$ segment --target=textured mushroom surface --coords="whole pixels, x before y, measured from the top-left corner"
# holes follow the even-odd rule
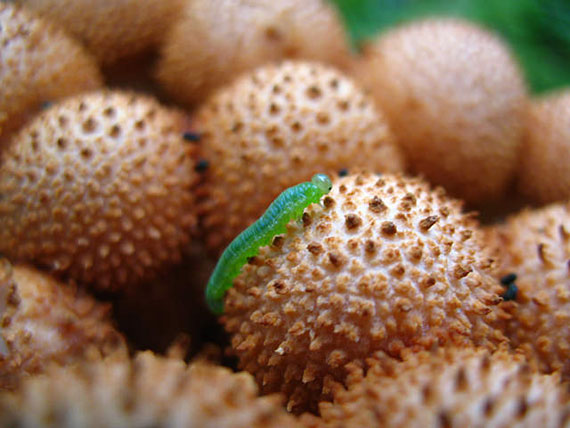
[[[166,32],[177,18],[182,8],[183,0],[99,0],[95,1],[85,0],[18,0],[16,1],[43,16],[58,23],[70,33],[83,42],[102,64],[110,64],[123,57],[132,56],[147,49],[157,47],[164,37]]]
[[[395,29],[381,36],[369,49],[361,66],[361,72],[379,104],[384,110],[399,142],[404,149],[413,170],[424,175],[429,181],[443,186],[454,195],[475,203],[483,202],[501,196],[515,173],[518,150],[522,139],[524,116],[527,98],[522,74],[504,43],[492,34],[470,23],[449,19],[418,21]]]
[[[347,77],[335,69],[309,62],[290,61],[277,65],[268,65],[244,76],[212,97],[195,115],[194,124],[201,137],[202,156],[210,163],[205,178],[204,200],[200,207],[204,217],[203,226],[209,248],[219,252],[237,235],[260,216],[278,194],[286,188],[307,180],[315,173],[334,173],[343,168],[364,167],[376,172],[400,172],[403,168],[402,157],[383,116],[374,106],[372,100]]]
[[[568,204],[556,204],[537,210],[526,210],[509,218],[505,225],[499,225],[488,230],[490,242],[501,256],[500,275],[517,274],[516,285],[518,289],[516,300],[508,303],[510,307],[505,308],[511,313],[512,318],[506,322],[505,331],[514,346],[522,348],[528,356],[537,359],[540,370],[548,373],[554,370],[561,370],[566,378],[570,380],[570,275],[569,271],[570,249],[570,208]]]
[[[467,346],[475,344],[492,349],[505,339],[500,330],[492,327],[497,317],[494,308],[502,299],[496,294],[501,288],[493,277],[494,267],[472,217],[461,213],[459,202],[446,197],[441,189],[433,191],[424,181],[389,175],[358,174],[335,180],[331,193],[323,198],[322,205],[312,205],[306,210],[301,224],[290,224],[288,233],[278,238],[242,269],[225,298],[226,313],[222,320],[231,336],[232,351],[239,357],[239,367],[254,374],[263,391],[283,391],[289,398],[288,408],[295,411],[314,408],[315,400],[330,398],[327,390],[322,389],[324,379],[329,377],[343,382],[346,363],[363,361],[377,350],[399,358],[404,352],[428,349],[437,344]]]
[[[10,4],[0,3],[0,137],[16,129],[29,117],[35,113],[44,102],[52,102],[57,99],[102,86],[101,76],[95,62],[78,42],[72,39],[60,29],[23,9]]]
[[[10,147],[3,153],[0,176],[0,250],[10,257],[33,261],[83,282],[92,283],[99,289],[116,290],[151,277],[162,267],[179,259],[181,246],[188,241],[190,229],[195,224],[195,209],[192,187],[198,177],[193,167],[195,148],[182,139],[183,122],[180,115],[161,106],[153,98],[120,92],[102,92],[72,98],[46,111],[15,136]]]
[[[186,365],[182,360],[163,358],[147,352],[137,354],[133,361],[121,357],[117,358],[111,357],[99,362],[64,368],[53,368],[44,375],[28,379],[16,393],[0,395],[0,423],[4,426],[86,427],[141,427],[154,426],[199,428],[284,427],[298,426],[294,418],[286,413],[281,406],[281,398],[276,395],[258,398],[255,383],[248,373],[235,374],[226,368],[197,363]]]
[[[454,427],[490,428],[509,427],[564,427],[570,425],[570,398],[567,387],[560,384],[560,376],[548,376],[533,372],[521,356],[514,356],[502,351],[491,355],[484,349],[439,349],[436,353],[421,352],[400,363],[394,362],[390,368],[369,360],[372,366],[364,377],[362,369],[353,366],[348,389],[336,388],[334,403],[322,403],[320,408],[325,427],[370,427]]]
[[[110,320],[108,305],[98,303],[73,285],[61,283],[44,273],[25,265],[12,266],[3,258],[0,267],[0,311],[1,321],[0,336],[6,346],[0,353],[0,388],[11,388],[22,375],[35,374],[43,371],[52,363],[64,365],[80,360],[126,350],[123,338],[115,329]]]
[[[522,146],[518,171],[519,191],[535,201],[544,203],[570,200],[570,89],[531,101],[526,126],[526,137]]]
[[[333,7],[325,0],[194,0],[187,3],[183,15],[169,32],[163,47],[157,71],[158,79],[172,96],[182,102],[192,104],[200,102],[215,89],[230,82],[236,75],[266,63],[287,58],[309,59],[337,65],[341,67],[348,63],[348,45],[342,24]]]

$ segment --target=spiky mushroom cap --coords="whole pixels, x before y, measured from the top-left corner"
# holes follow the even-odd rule
[[[383,116],[375,107],[373,102],[352,80],[333,68],[310,62],[288,61],[278,65],[268,65],[244,76],[216,94],[199,110],[194,119],[196,128],[202,135],[203,156],[210,162],[205,178],[204,199],[200,209],[204,216],[203,226],[208,246],[215,252],[220,252],[236,236],[259,217],[278,194],[286,188],[310,179],[313,174],[319,172],[334,174],[340,169],[362,167],[377,172],[400,172],[403,168],[402,157]]]
[[[102,78],[95,62],[80,44],[71,38],[59,28],[27,11],[10,4],[0,3],[0,134],[5,139],[8,133],[17,129],[27,118],[32,116],[45,102],[49,102],[81,92],[95,89],[102,86]]]
[[[346,363],[363,361],[377,350],[398,358],[407,350],[416,351],[437,345],[482,346],[492,349],[506,338],[492,324],[497,320],[494,308],[502,299],[496,294],[502,290],[494,276],[493,262],[482,243],[476,222],[469,216],[461,213],[460,203],[447,197],[441,189],[433,191],[423,180],[389,175],[357,174],[334,180],[332,192],[323,198],[322,205],[312,205],[306,210],[301,224],[291,224],[287,234],[276,239],[272,246],[262,248],[258,257],[245,266],[225,298],[226,315],[222,319],[231,337],[232,350],[239,358],[239,366],[254,374],[263,391],[283,391],[289,399],[288,408],[295,411],[313,408],[317,399],[330,398],[323,386],[324,379],[329,377],[343,382]]]
[[[361,367],[352,366],[348,389],[335,387],[334,403],[322,403],[320,408],[323,421],[322,428],[391,427],[503,427],[509,426],[526,427],[563,427],[570,423],[570,396],[566,387],[560,384],[560,376],[546,376],[533,371],[520,355],[511,355],[503,350],[493,354],[481,349],[451,349],[438,349],[435,353],[423,352],[411,356],[404,362],[392,362],[389,368],[385,362],[367,361],[371,365],[365,376]]]
[[[533,200],[542,203],[570,200],[570,136],[570,90],[566,90],[534,100],[530,105],[526,125],[526,137],[522,146],[518,171],[519,190]]]
[[[171,29],[164,44],[157,74],[158,79],[172,96],[184,103],[194,104],[203,100],[215,89],[229,83],[237,75],[267,63],[287,59],[308,59],[343,67],[349,63],[349,49],[343,25],[333,6],[324,0],[247,0],[194,0],[187,3],[183,16]]]
[[[52,363],[63,365],[70,364],[79,360],[126,350],[126,345],[122,336],[114,327],[109,316],[109,305],[99,303],[71,284],[60,283],[46,274],[26,265],[11,265],[4,258],[0,262],[0,309],[1,322],[0,337],[6,347],[0,352],[0,389],[13,387],[18,379],[24,375],[35,374],[43,371]]]
[[[522,138],[527,95],[522,73],[504,42],[494,35],[471,23],[455,19],[428,19],[399,27],[380,36],[368,49],[361,71],[375,98],[386,114],[400,145],[404,148],[412,169],[422,174],[431,182],[443,186],[456,196],[474,203],[480,203],[502,196],[514,175],[518,157],[518,151]]]
[[[16,0],[21,4],[53,21],[58,23],[70,33],[83,42],[102,64],[110,64],[123,57],[132,56],[150,48],[156,48],[164,37],[166,32],[178,17],[183,5],[183,0],[117,0]]]
[[[488,229],[489,244],[495,248],[500,256],[500,275],[516,273],[517,299],[504,307],[512,316],[505,324],[504,330],[514,346],[519,347],[530,357],[538,362],[540,370],[547,373],[561,369],[565,378],[570,379],[570,228],[570,205],[558,203],[538,210],[526,210],[509,218],[506,223]]]
[[[52,367],[44,376],[28,379],[15,394],[0,394],[0,423],[4,426],[43,426],[49,421],[50,426],[69,427],[164,426],[181,427],[228,428],[249,427],[256,428],[291,427],[298,426],[293,417],[287,414],[281,406],[281,398],[277,396],[257,397],[257,389],[251,376],[246,373],[233,374],[229,369],[199,363],[185,364],[182,360],[159,357],[147,351],[139,354],[132,360],[120,356],[86,364],[63,368]]]
[[[0,250],[11,257],[35,262],[83,282],[91,283],[99,289],[118,290],[153,276],[159,269],[180,258],[180,247],[188,241],[191,227],[196,223],[192,188],[198,176],[193,167],[196,150],[182,139],[183,122],[181,115],[165,108],[150,97],[115,91],[88,94],[68,99],[44,112],[18,134],[3,154],[0,175]]]

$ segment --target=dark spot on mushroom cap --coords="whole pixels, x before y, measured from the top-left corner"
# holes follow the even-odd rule
[[[272,245],[278,248],[280,248],[283,246],[284,242],[284,238],[282,235],[278,235],[273,238]]]
[[[490,397],[489,397],[484,401],[483,408],[483,409],[485,416],[489,417],[492,413],[494,409],[495,404],[494,400]]]
[[[419,224],[420,229],[424,232],[428,231],[439,219],[439,216],[435,215],[433,215],[425,218],[420,221]]]
[[[421,284],[423,288],[429,288],[436,284],[436,280],[431,276],[429,276],[423,280]]]
[[[372,200],[369,203],[369,208],[372,212],[379,213],[380,213],[386,210],[387,206],[385,204],[382,200],[382,199],[377,196],[374,196]]]
[[[467,268],[461,265],[456,265],[454,270],[454,274],[456,278],[456,279],[460,279],[468,275],[472,270],[470,267],[467,267]]]
[[[443,428],[448,428],[452,426],[451,423],[451,419],[449,415],[446,411],[442,410],[441,410],[438,415],[439,426]]]
[[[335,252],[329,252],[328,255],[329,260],[332,265],[338,268],[339,267],[343,265],[345,260],[343,256]]]
[[[538,244],[537,249],[538,256],[541,262],[545,263],[546,261],[545,250],[545,246],[543,243],[539,243],[541,244]]]
[[[310,253],[314,255],[318,255],[322,253],[323,252],[323,248],[320,244],[316,243],[311,243],[307,245],[307,248]]]
[[[464,367],[460,367],[456,374],[455,379],[455,390],[458,391],[465,391],[468,386],[468,382],[466,372]]]
[[[308,227],[312,222],[312,219],[310,215],[306,212],[304,212],[302,216],[302,222],[304,227]]]
[[[381,228],[382,233],[386,235],[393,235],[397,233],[397,228],[395,224],[390,221],[386,221],[382,223]]]
[[[311,99],[316,99],[320,97],[322,93],[322,92],[319,87],[313,85],[309,87],[306,92],[308,97]]]
[[[350,230],[359,228],[359,227],[362,223],[362,219],[357,215],[353,214],[349,214],[345,216],[345,223],[346,227]]]
[[[324,206],[327,208],[331,208],[335,205],[335,201],[332,197],[328,196],[326,196],[323,200]]]
[[[528,402],[526,398],[527,397],[521,396],[518,402],[517,416],[520,418],[524,417],[528,410]]]

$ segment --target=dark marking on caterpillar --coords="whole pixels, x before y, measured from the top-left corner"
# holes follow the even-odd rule
[[[183,133],[183,139],[189,142],[199,142],[201,139],[201,135],[198,133],[188,131]]]
[[[349,171],[348,170],[347,168],[341,168],[338,172],[339,177],[343,177],[347,176]]]
[[[224,310],[224,304],[223,299],[226,291],[232,287],[233,281],[247,261],[258,253],[259,248],[270,244],[275,236],[286,232],[286,226],[291,220],[301,218],[306,207],[313,203],[318,203],[322,197],[330,192],[332,185],[330,178],[323,174],[315,174],[310,182],[304,182],[289,188],[282,192],[270,205],[262,216],[233,240],[222,254],[210,278],[206,288],[206,301],[210,309],[216,314],[222,314]]]

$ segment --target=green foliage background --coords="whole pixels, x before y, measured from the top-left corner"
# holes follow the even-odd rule
[[[523,67],[532,90],[536,93],[566,86],[570,88],[570,0],[332,0],[341,12],[355,47],[387,28],[400,23],[427,16],[449,16],[462,17],[479,23],[499,33],[507,40]]]

